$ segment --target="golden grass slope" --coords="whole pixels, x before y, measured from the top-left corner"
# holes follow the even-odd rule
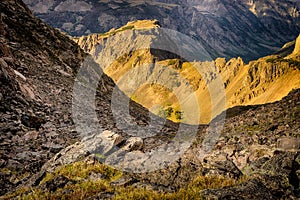
[[[240,58],[233,58],[227,61],[223,58],[218,58],[214,61],[208,62],[184,62],[179,59],[172,59],[156,60],[150,49],[152,40],[144,41],[149,48],[130,52],[124,54],[104,69],[105,73],[110,76],[123,91],[135,101],[147,108],[154,113],[177,122],[181,121],[189,124],[208,123],[226,109],[234,106],[264,104],[280,100],[292,90],[300,87],[300,34],[295,42],[291,42],[283,47],[283,52],[285,48],[294,48],[292,53],[284,56],[284,52],[280,54],[269,56],[252,61],[247,64]],[[133,29],[137,29],[150,30],[154,28],[159,28],[158,22],[154,20],[139,20],[141,21],[130,22],[123,27],[103,34],[94,34],[86,37],[76,38],[75,41],[86,51],[97,57],[93,48],[107,38],[124,30]],[[224,84],[226,101],[226,108],[217,105],[222,102],[222,94],[218,95],[214,102],[212,102],[211,95],[206,81],[213,82],[216,78],[216,74],[204,71],[201,75],[195,68],[216,68],[222,78]],[[191,110],[200,109],[200,119],[185,118],[182,111],[182,101],[175,95],[179,93],[186,95],[184,101],[187,107]],[[157,83],[146,84],[152,76],[156,76],[163,80],[170,87]],[[139,77],[144,77],[145,84],[140,85],[134,81],[140,79]],[[188,84],[194,91],[193,95],[186,92]],[[190,103],[194,94],[197,97],[198,103]],[[137,85],[140,86],[133,93],[127,92]],[[127,82],[121,81],[127,74],[129,78]],[[149,65],[155,66],[151,72]],[[115,45],[119,42],[115,40]],[[178,79],[179,75],[182,79]]]

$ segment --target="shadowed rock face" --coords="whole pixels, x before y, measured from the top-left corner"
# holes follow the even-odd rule
[[[205,0],[197,1],[181,0],[163,1],[159,0],[151,1],[117,1],[57,0],[48,1],[42,0],[25,0],[24,2],[34,11],[36,15],[48,23],[63,30],[74,36],[79,36],[94,33],[107,32],[112,28],[119,27],[130,21],[141,19],[158,19],[160,23],[163,27],[179,31],[201,41],[214,58],[220,56],[229,58],[241,56],[244,60],[248,61],[272,53],[286,42],[295,38],[300,31],[299,1],[285,0],[272,1],[268,0],[261,1],[255,0],[244,0],[240,1],[222,0]]]
[[[47,160],[64,147],[72,143],[75,135],[72,131],[72,121],[70,117],[70,101],[71,97],[70,93],[72,86],[72,78],[82,59],[85,55],[83,51],[73,42],[56,30],[50,27],[35,17],[22,1],[12,1],[1,1],[0,6],[1,11],[0,24],[0,30],[1,34],[0,41],[0,110],[1,154],[0,158],[1,162],[1,169],[9,169],[5,173],[1,173],[1,195],[20,184],[24,178],[25,179],[36,173]],[[12,172],[16,172],[13,177]]]

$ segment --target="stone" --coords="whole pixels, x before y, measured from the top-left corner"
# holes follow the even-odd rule
[[[42,145],[43,148],[48,149],[51,151],[49,152],[56,153],[57,153],[63,149],[63,146],[60,144],[56,144],[52,142],[47,142],[47,143]]]
[[[102,180],[104,177],[101,173],[98,173],[92,172],[87,179],[89,180],[96,181]]]
[[[47,190],[51,192],[55,192],[58,189],[62,188],[67,184],[70,182],[74,182],[75,181],[71,181],[66,177],[62,175],[60,175],[56,177],[55,178],[48,181],[40,187],[47,189],[45,190]]]
[[[27,140],[36,140],[37,139],[39,134],[38,133],[37,131],[29,131],[29,132],[25,134],[22,138],[22,139]]]
[[[41,117],[34,116],[32,115],[24,114],[21,116],[21,120],[22,124],[26,126],[31,128],[35,128],[37,131],[41,126],[41,125],[45,123],[45,119]]]
[[[299,151],[300,149],[300,140],[299,138],[291,137],[282,137],[277,140],[277,144],[276,146],[277,150],[286,151]]]
[[[209,189],[198,192],[200,196],[204,196],[209,199],[233,199],[237,200],[244,199],[267,199],[271,200],[273,199],[277,199],[262,182],[256,179],[247,182],[236,186],[234,187],[226,187],[222,189]]]
[[[26,81],[27,80],[25,76],[19,72],[15,70],[14,69],[14,73],[24,81]]]
[[[118,90],[112,79],[104,74],[99,81],[95,104],[98,117],[93,118],[103,131],[85,138],[80,138],[76,130],[76,124],[66,122],[71,121],[73,77],[62,75],[52,66],[70,66],[75,72],[85,55],[76,44],[66,37],[34,17],[30,11],[24,7],[20,0],[0,2],[0,10],[4,13],[0,18],[4,18],[0,27],[10,34],[4,35],[0,39],[0,51],[5,57],[9,57],[9,61],[0,58],[0,93],[3,97],[0,108],[0,133],[1,152],[0,163],[2,168],[10,170],[10,173],[1,173],[0,182],[0,195],[27,186],[33,190],[40,188],[40,183],[48,173],[52,173],[63,165],[71,164],[78,161],[93,164],[97,161],[92,153],[121,156],[127,155],[127,164],[137,168],[144,164],[150,167],[149,154],[153,149],[172,140],[178,129],[178,125],[169,121],[161,126],[162,133],[143,139],[133,136],[139,131],[127,132],[116,125],[115,117],[111,111],[111,99],[112,91]],[[262,106],[243,108],[226,119],[222,136],[223,141],[218,144],[217,149],[212,149],[211,156],[213,163],[204,163],[198,159],[199,151],[205,130],[208,126],[199,126],[199,133],[187,152],[173,162],[158,163],[162,169],[145,173],[125,173],[129,176],[127,180],[133,180],[142,184],[125,181],[124,185],[151,188],[162,191],[176,191],[187,186],[196,177],[203,174],[205,164],[215,168],[219,172],[225,169],[239,177],[236,171],[240,170],[244,173],[244,166],[249,167],[253,162],[253,170],[249,169],[250,179],[241,184],[217,190],[207,190],[207,196],[242,199],[252,198],[257,199],[272,199],[273,197],[285,199],[297,199],[297,188],[299,188],[299,155],[294,152],[284,152],[276,151],[269,156],[275,150],[276,138],[289,134],[295,136],[299,133],[299,96],[300,90],[296,90],[280,101]],[[130,114],[135,122],[143,126],[149,123],[149,112],[132,101],[130,108]],[[56,176],[48,182],[46,187],[41,187],[42,192],[49,190],[54,192],[71,182],[68,177]],[[254,78],[261,73],[255,69],[266,70],[265,76],[270,76],[273,68],[279,74],[286,70],[280,66],[263,68],[255,62],[250,66],[254,73],[248,78]],[[28,41],[18,33],[20,27],[33,38],[35,42]],[[175,155],[178,149],[167,149],[161,148],[161,155]],[[237,59],[237,66],[226,64],[225,68],[236,70],[242,68],[242,60]],[[226,159],[218,160],[220,152],[227,153],[237,169]],[[125,123],[132,121],[126,116],[121,108],[115,114],[119,114]],[[26,83],[12,70],[14,69],[21,73],[26,79]],[[95,172],[90,178],[101,180],[101,175]],[[269,129],[270,124],[276,124],[286,127]],[[252,99],[265,89],[250,94]],[[258,145],[259,139],[267,139],[264,145]],[[158,124],[161,119],[153,118],[152,124]],[[22,175],[10,178],[14,172]],[[94,196],[104,199],[100,193]],[[93,62],[96,70],[101,68]],[[257,83],[256,79],[252,85],[245,85],[251,87]],[[113,190],[107,195],[113,197]],[[249,163],[249,155],[254,155]],[[10,22],[9,27],[2,23]],[[62,69],[70,74],[71,70]],[[254,118],[259,124],[253,123]],[[4,52],[3,46],[8,47]],[[241,89],[239,95],[244,94]],[[125,94],[121,98],[127,98]],[[153,131],[150,126],[149,132]],[[233,83],[229,81],[228,86]],[[187,132],[190,126],[186,127]],[[10,180],[18,185],[13,184]]]
[[[121,149],[125,151],[135,151],[142,150],[142,149],[144,145],[143,139],[138,137],[132,137],[128,139],[125,144]]]
[[[62,75],[67,77],[71,77],[71,74],[68,73],[62,70],[58,70],[58,72]]]
[[[20,88],[24,95],[25,96],[30,97],[28,98],[32,100],[35,99],[35,95],[31,88],[26,84],[22,84],[24,85],[20,85]]]
[[[123,137],[111,131],[103,131],[103,132],[90,138],[86,139],[84,139],[84,143],[87,149],[91,152],[95,154],[99,154],[104,155],[108,153],[115,148],[117,148],[118,145],[124,141]]]
[[[136,180],[136,179],[128,177],[122,177],[119,179],[111,182],[110,185],[120,187],[124,187],[129,186],[139,181]]]

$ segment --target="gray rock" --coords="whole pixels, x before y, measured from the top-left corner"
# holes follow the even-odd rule
[[[142,149],[144,145],[143,139],[138,137],[132,137],[128,139],[125,144],[121,149],[125,151],[135,151],[142,150]]]
[[[29,131],[29,132],[25,134],[22,138],[22,139],[27,140],[36,140],[38,137],[39,133],[36,131]]]
[[[115,133],[110,131],[103,131],[103,132],[94,136],[86,138],[83,139],[83,142],[88,150],[92,153],[97,154],[105,155],[115,148],[117,148],[115,147],[124,141],[123,137],[118,134]]]
[[[88,180],[96,181],[101,180],[105,177],[100,173],[96,173],[93,172],[89,175]]]
[[[274,196],[273,196],[269,189],[260,181],[256,179],[255,179],[242,184],[235,187],[232,187],[220,189],[210,189],[199,192],[199,196],[203,196],[209,199],[223,199],[240,200],[245,199],[243,200],[252,199],[266,199],[273,200],[278,199]]]
[[[300,140],[299,138],[291,137],[282,137],[278,139],[277,144],[277,149],[283,151],[299,151],[300,149]]]
[[[67,184],[70,182],[74,182],[75,181],[70,181],[67,177],[60,175],[56,177],[55,178],[48,181],[39,187],[42,188],[51,192],[55,192],[58,189],[62,188]]]

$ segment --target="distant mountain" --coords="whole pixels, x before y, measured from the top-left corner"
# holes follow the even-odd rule
[[[126,25],[118,29],[114,29],[104,34],[93,34],[73,39],[87,52],[91,54],[98,63],[103,69],[127,95],[150,110],[154,113],[166,117],[175,121],[182,121],[188,123],[199,123],[196,118],[187,116],[181,117],[181,111],[190,114],[199,107],[201,111],[200,123],[207,123],[227,108],[244,105],[253,105],[270,103],[281,99],[285,96],[292,90],[300,87],[300,36],[295,40],[286,44],[276,55],[272,55],[252,61],[248,64],[243,61],[240,57],[227,60],[223,58],[212,59],[207,61],[192,61],[188,62],[176,55],[161,51],[155,51],[156,44],[169,38],[161,39],[163,31],[158,25],[157,21],[143,20],[138,21],[130,22]],[[224,95],[226,95],[226,106],[222,106],[214,107],[217,111],[213,113],[213,98],[208,84],[218,80],[216,75],[219,73],[222,80],[220,87],[224,87]],[[198,105],[192,103],[193,93],[198,97]],[[223,95],[217,94],[221,96],[216,97],[216,102],[221,102]],[[193,43],[185,43],[186,48],[193,47]],[[182,95],[185,103],[181,104],[179,98]],[[189,107],[188,110],[183,111],[182,107]],[[146,36],[151,34],[151,38]],[[173,45],[170,41],[168,45]],[[200,73],[195,69],[200,69]],[[171,47],[172,50],[177,47]]]
[[[136,0],[107,1],[99,0],[23,0],[35,13],[40,18],[51,25],[60,29],[74,36],[86,35],[92,33],[100,33],[109,31],[111,28],[120,27],[130,21],[141,19],[157,19],[163,27],[179,31],[201,41],[208,51],[214,57],[223,57],[230,58],[240,56],[246,61],[252,60],[273,53],[285,43],[295,38],[300,31],[300,2],[293,0],[242,0],[238,1],[226,0],[153,0],[150,1]]]

